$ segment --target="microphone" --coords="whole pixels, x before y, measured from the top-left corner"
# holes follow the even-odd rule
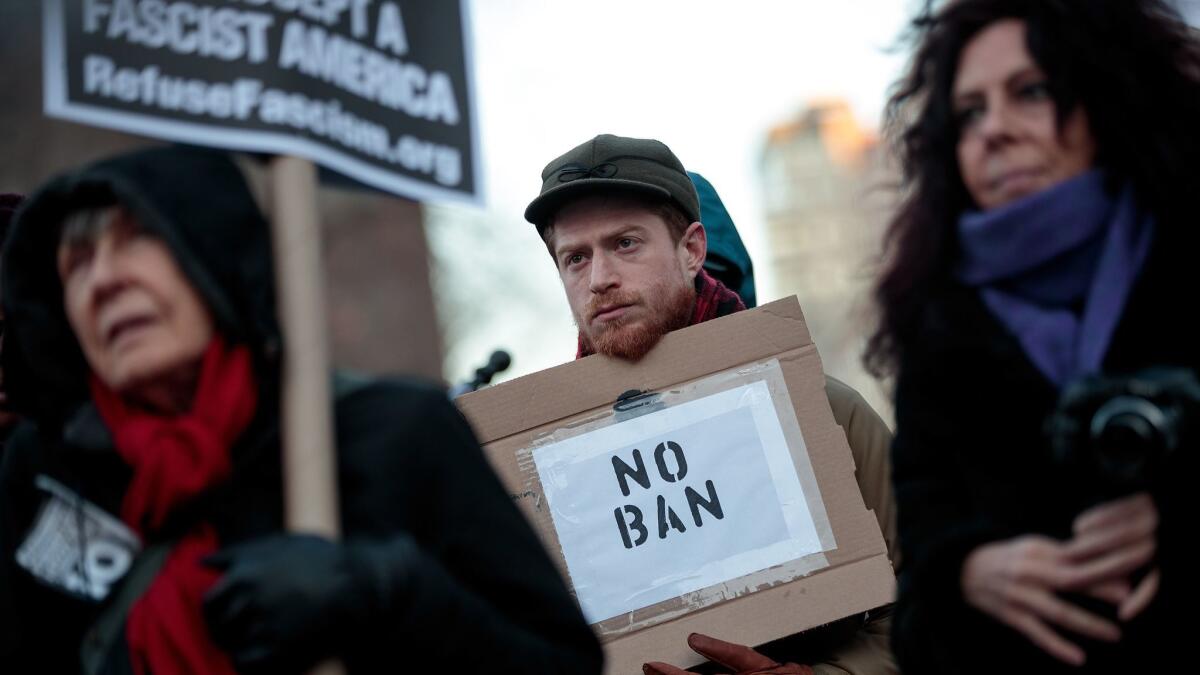
[[[456,385],[450,389],[449,394],[450,398],[456,398],[461,395],[475,391],[481,387],[490,383],[494,376],[510,367],[511,363],[511,355],[506,351],[501,349],[495,351],[491,354],[487,363],[475,371],[475,375],[472,380]]]

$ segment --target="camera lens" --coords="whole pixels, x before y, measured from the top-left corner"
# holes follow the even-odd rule
[[[1142,475],[1151,460],[1164,454],[1166,450],[1165,430],[1167,422],[1166,415],[1158,406],[1143,398],[1130,396],[1121,396],[1112,399],[1099,408],[1093,417],[1090,431],[1097,459],[1106,475],[1120,482],[1135,480]]]

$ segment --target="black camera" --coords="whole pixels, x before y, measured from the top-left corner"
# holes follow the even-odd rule
[[[1092,481],[1104,494],[1098,496],[1111,498],[1148,488],[1170,456],[1182,446],[1195,442],[1196,427],[1200,422],[1200,381],[1191,369],[1158,367],[1124,377],[1090,376],[1070,384],[1064,389],[1057,408],[1046,422],[1055,459],[1075,475]]]

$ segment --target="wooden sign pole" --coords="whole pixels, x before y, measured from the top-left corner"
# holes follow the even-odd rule
[[[340,535],[332,415],[332,405],[318,208],[316,170],[311,161],[295,157],[279,156],[271,162],[272,224],[280,322],[285,341],[282,398],[282,436],[286,526],[289,531],[316,534],[336,540]],[[340,663],[333,662],[320,665],[312,672],[331,675],[345,672]]]

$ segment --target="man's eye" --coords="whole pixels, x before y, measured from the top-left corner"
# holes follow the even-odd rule
[[[573,265],[578,264],[583,261],[583,256],[580,254],[574,254],[567,257],[567,265]]]
[[[621,248],[628,248],[634,245],[634,241],[629,238],[622,238],[618,240],[618,246]]]

